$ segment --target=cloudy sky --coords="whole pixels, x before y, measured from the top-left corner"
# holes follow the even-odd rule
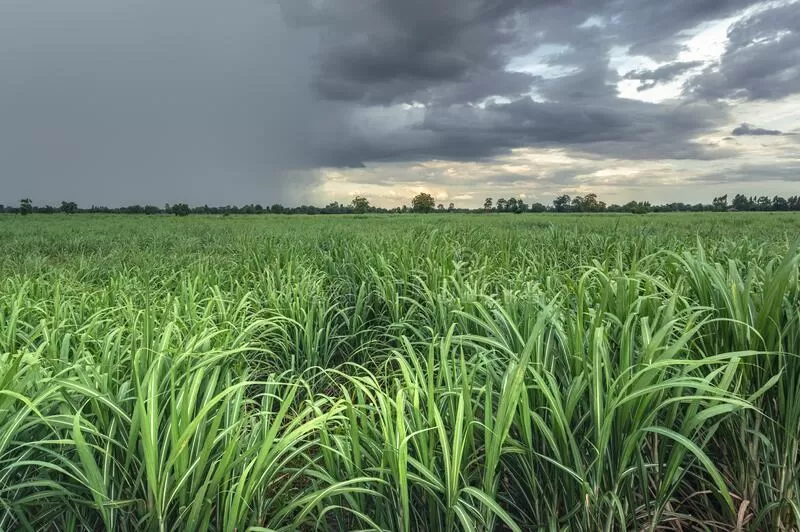
[[[74,200],[85,206],[186,201],[193,204],[343,202],[360,193],[384,207],[408,203],[415,192],[430,191],[438,201],[467,207],[481,205],[485,197],[519,197],[548,204],[556,194],[596,192],[610,204],[631,200],[705,202],[720,193],[800,194],[800,1],[713,0],[0,0],[0,203],[13,203],[28,195],[38,204]]]

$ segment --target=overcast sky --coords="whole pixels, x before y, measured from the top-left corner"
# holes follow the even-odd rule
[[[55,0],[0,0],[0,203],[11,204],[28,195],[37,205],[72,200],[83,206],[187,202],[192,204],[309,203],[347,202],[358,193],[385,207],[407,203],[419,191],[431,192],[440,203],[468,207],[480,205],[486,197],[520,197],[548,204],[556,194],[597,192],[609,204],[631,200],[706,202],[719,193],[800,195],[800,1],[714,0]]]

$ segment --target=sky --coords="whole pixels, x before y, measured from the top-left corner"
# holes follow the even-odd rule
[[[557,195],[596,193],[603,201],[708,202],[718,194],[800,195],[800,0],[197,0],[0,0],[0,203],[15,204],[24,196],[41,205],[67,201],[108,206],[186,202],[194,205],[347,203],[357,193],[384,207],[408,204],[415,193],[430,192],[438,203],[477,208],[488,197],[548,203]]]

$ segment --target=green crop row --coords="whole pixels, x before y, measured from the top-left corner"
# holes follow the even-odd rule
[[[791,214],[711,213],[694,215],[609,216],[542,216],[225,217],[0,217],[0,530],[387,530],[391,531],[624,530],[800,530],[800,217]]]

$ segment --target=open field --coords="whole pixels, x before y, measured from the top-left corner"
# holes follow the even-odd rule
[[[0,216],[0,530],[446,530],[799,530],[800,511],[800,214],[707,213],[687,215],[474,215],[174,217],[66,215]]]

